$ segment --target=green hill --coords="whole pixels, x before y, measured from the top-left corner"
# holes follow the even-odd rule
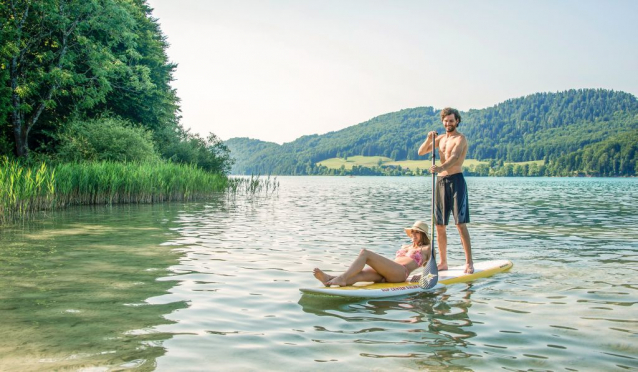
[[[543,160],[548,165],[543,174],[635,175],[635,151],[620,151],[616,156],[623,165],[618,172],[600,172],[589,163],[578,162],[569,156],[576,153],[597,154],[598,149],[613,138],[620,140],[638,130],[638,101],[635,96],[627,93],[600,89],[586,89],[552,93],[539,93],[506,101],[489,108],[462,112],[462,120],[459,130],[467,136],[470,146],[467,157],[481,161],[489,161],[492,166],[502,166],[504,162],[522,162]],[[417,150],[429,130],[443,131],[439,116],[439,110],[431,107],[418,107],[382,115],[342,130],[324,134],[303,136],[292,142],[281,145],[245,138],[229,139],[226,143],[236,160],[232,174],[327,174],[327,168],[316,163],[333,158],[343,158],[355,156],[377,156],[399,161],[426,159],[417,155]],[[355,166],[354,172],[362,171]]]
[[[555,161],[550,168],[552,174],[567,176],[579,175],[614,176],[635,176],[638,172],[638,129],[628,133],[622,133],[595,144],[586,147],[571,153],[564,155]]]

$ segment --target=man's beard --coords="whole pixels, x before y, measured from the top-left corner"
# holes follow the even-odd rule
[[[456,130],[457,126],[446,126],[445,128],[447,133],[454,132]]]

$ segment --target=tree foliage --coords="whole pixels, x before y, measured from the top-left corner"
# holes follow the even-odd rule
[[[168,44],[146,0],[6,0],[0,0],[0,140],[0,154],[28,158],[30,151],[43,152],[53,156],[60,151],[70,151],[69,133],[76,129],[78,120],[83,123],[84,133],[92,125],[99,125],[101,117],[120,118],[132,124],[128,128],[142,127],[149,131],[156,149],[163,156],[172,160],[194,164],[215,171],[228,170],[231,164],[222,144],[212,133],[206,140],[191,134],[180,125],[179,102],[176,92],[170,85],[176,65],[169,61],[166,52]]]
[[[638,174],[638,129],[631,132],[620,134],[571,153],[564,155],[551,163],[550,170],[552,174],[563,176],[625,176]]]
[[[172,161],[180,163],[194,164],[207,171],[226,174],[230,172],[230,169],[234,161],[230,158],[230,151],[224,142],[219,139],[216,135],[212,133],[205,139],[198,135],[186,131],[182,133],[183,138],[179,141],[171,143],[163,148],[163,156]]]
[[[132,161],[145,162],[159,160],[151,135],[149,131],[118,118],[101,118],[96,120],[78,121],[73,121],[65,127],[65,131],[60,134],[58,152],[58,160],[75,162],[88,160],[93,161]]]
[[[3,46],[0,52],[3,67],[7,69],[10,99],[10,120],[13,130],[17,156],[27,157],[29,150],[29,134],[38,125],[45,109],[49,115],[60,114],[56,109],[61,102],[70,103],[80,109],[90,108],[103,101],[113,89],[113,83],[119,79],[126,79],[134,89],[144,89],[151,84],[146,69],[136,63],[134,26],[135,21],[131,15],[130,3],[111,0],[87,0],[83,1],[45,0],[36,1],[16,0],[0,2],[0,15],[5,21],[2,25]]]

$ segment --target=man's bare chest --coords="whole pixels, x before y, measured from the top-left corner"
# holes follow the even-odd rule
[[[449,156],[454,148],[458,143],[457,138],[455,137],[449,138],[445,138],[444,136],[439,144],[440,154],[440,156],[444,158]]]
[[[452,145],[448,139],[442,139],[439,146],[440,152],[440,156],[447,156],[449,151],[452,147]]]

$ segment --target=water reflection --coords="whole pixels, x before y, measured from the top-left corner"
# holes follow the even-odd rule
[[[331,342],[335,334],[349,335],[348,342],[370,346],[383,346],[383,351],[378,353],[362,352],[359,356],[373,358],[412,358],[417,363],[422,363],[427,360],[427,365],[449,365],[451,361],[468,356],[464,351],[468,341],[477,335],[472,330],[473,322],[470,315],[472,288],[469,284],[465,290],[450,295],[445,288],[436,293],[420,294],[395,298],[359,300],[304,294],[298,302],[304,312],[321,317],[333,317],[344,321],[329,327],[323,326],[324,322],[316,319],[314,328],[316,332],[316,342]],[[388,334],[396,334],[396,337],[388,337]]]
[[[0,341],[0,370],[55,370],[97,366],[105,368],[133,368],[153,365],[155,359],[164,353],[161,342],[171,337],[171,334],[143,331],[158,324],[171,323],[162,316],[188,305],[183,301],[154,305],[147,304],[146,299],[169,290],[173,284],[156,280],[171,273],[168,268],[177,261],[177,255],[170,250],[159,245],[166,237],[167,230],[155,224],[156,219],[166,221],[173,218],[158,207],[78,208],[60,213],[48,219],[6,228],[0,238],[0,278],[3,284],[0,288],[0,316],[2,320],[2,337]]]

